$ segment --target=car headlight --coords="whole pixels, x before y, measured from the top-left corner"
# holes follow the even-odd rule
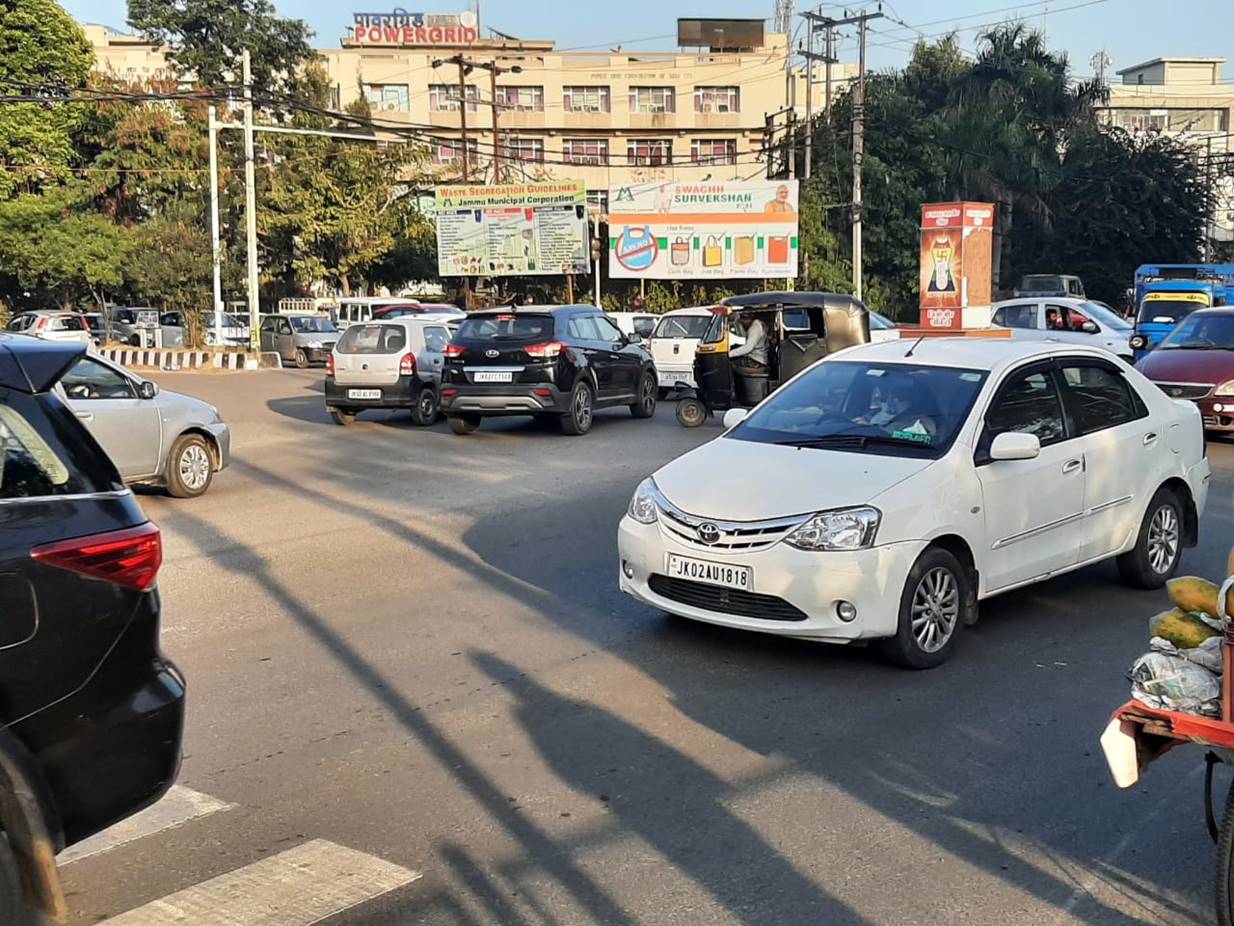
[[[872,545],[881,519],[881,513],[872,507],[853,508],[821,512],[813,516],[786,537],[784,542],[798,549],[809,551],[839,551],[863,549]]]
[[[658,492],[653,479],[647,478],[638,486],[629,504],[628,513],[632,520],[642,524],[651,524],[658,520],[656,497]]]
[[[1219,396],[1234,396],[1234,380],[1229,380],[1218,385],[1212,395]]]
[[[1148,339],[1144,335],[1136,334],[1129,339],[1129,346],[1135,350],[1140,350],[1146,348],[1148,345]]]

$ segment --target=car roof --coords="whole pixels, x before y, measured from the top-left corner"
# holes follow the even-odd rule
[[[687,307],[674,310],[668,311],[657,317],[692,316],[708,316],[713,314],[713,306],[697,306],[695,307]]]
[[[1076,306],[1095,301],[1083,297],[1055,295],[1029,292],[1020,296],[995,302],[991,308],[995,309],[1011,304],[1022,304],[1026,301],[1049,300],[1053,303],[1071,306]]]
[[[928,337],[917,339],[905,335],[902,339],[857,345],[834,355],[839,359],[885,362],[899,362],[987,370],[996,373],[1025,361],[1048,358],[1055,355],[1080,356],[1110,359],[1110,355],[1103,350],[1076,345],[1063,345],[1056,342],[973,337]]]
[[[479,312],[470,313],[470,317],[482,317],[494,315],[522,314],[533,315],[554,314],[566,315],[581,312],[598,312],[595,306],[583,304],[581,305],[524,305],[500,307],[496,307]]]
[[[27,393],[47,392],[62,376],[65,372],[85,354],[85,345],[79,341],[51,341],[14,333],[0,333],[0,387]]]

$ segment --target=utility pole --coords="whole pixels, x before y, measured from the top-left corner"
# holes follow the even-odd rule
[[[466,107],[466,84],[465,80],[468,69],[463,57],[460,55],[456,57],[459,77],[458,81],[459,91],[460,129],[462,148],[462,179],[464,183],[470,183],[470,164],[468,148],[468,131]]]
[[[812,156],[814,133],[813,100],[813,65],[816,60],[825,63],[826,94],[824,111],[825,120],[829,121],[831,97],[831,80],[833,20],[816,11],[808,11],[801,14],[807,21],[807,49],[804,54],[807,60],[806,144],[805,163],[805,178],[812,176]],[[825,34],[825,51],[821,54],[814,53],[814,34],[821,29]]]
[[[222,333],[221,252],[220,237],[217,146],[218,130],[215,105],[210,105],[208,111],[209,165],[210,185],[210,212],[211,220],[213,296],[212,300],[215,332]]]
[[[834,55],[833,40],[834,35],[832,25],[827,25],[826,30],[825,93],[824,106],[825,120],[829,123],[832,100],[832,65],[835,61]]]
[[[493,143],[493,183],[499,185],[501,181],[501,149],[499,137],[499,108],[497,96],[497,83],[498,69],[495,65],[490,68],[491,107]]]
[[[260,350],[260,315],[255,193],[253,112],[253,101],[250,51],[245,49],[242,54],[242,79],[244,90],[244,129],[246,208],[246,239],[249,313],[250,317],[250,348],[255,351]]]

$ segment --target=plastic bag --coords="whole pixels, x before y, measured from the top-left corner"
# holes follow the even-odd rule
[[[1137,659],[1129,673],[1132,684],[1132,696],[1148,706],[1164,710],[1180,711],[1208,716],[1219,716],[1221,707],[1221,677],[1175,651],[1159,651],[1154,645],[1154,650]],[[1164,646],[1173,649],[1172,645],[1162,639]]]
[[[1169,641],[1155,636],[1150,642],[1150,648],[1155,651],[1180,656],[1204,668],[1220,677],[1223,668],[1222,649],[1223,637],[1214,637],[1204,641],[1201,645],[1191,648],[1181,649]]]

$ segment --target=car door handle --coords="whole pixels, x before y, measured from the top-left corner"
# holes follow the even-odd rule
[[[1150,432],[1143,437],[1142,441],[1143,445],[1148,446],[1153,444],[1158,440],[1158,436],[1155,432]]]
[[[90,412],[79,411],[75,413],[77,418],[85,422],[92,422],[94,419],[94,414]]]
[[[1082,459],[1074,459],[1068,461],[1063,465],[1062,470],[1063,474],[1068,474],[1081,470],[1083,463]]]
[[[616,360],[621,358],[621,354],[611,353],[609,355],[609,359],[611,359]]]

